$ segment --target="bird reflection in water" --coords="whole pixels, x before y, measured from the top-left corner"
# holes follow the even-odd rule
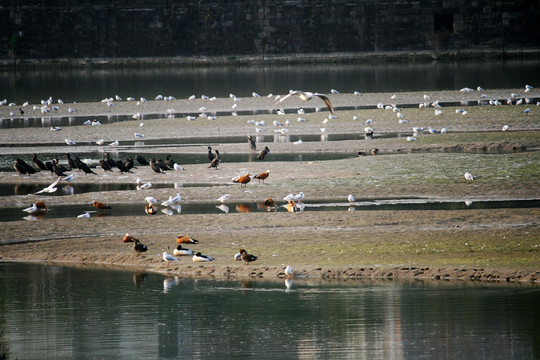
[[[254,288],[254,282],[250,280],[242,280],[240,285],[242,289],[250,289]]]
[[[66,185],[61,189],[63,194],[66,195],[73,195],[74,193],[74,187],[70,185]]]
[[[241,203],[236,205],[236,210],[239,212],[247,213],[251,212],[251,205],[249,204],[243,204]]]
[[[98,213],[94,216],[97,217],[107,217],[113,215],[110,213],[100,212],[102,213]]]
[[[33,214],[23,217],[24,220],[29,220],[31,221],[40,220],[44,218],[46,214],[45,213],[42,213],[38,214]]]
[[[220,210],[226,213],[228,213],[230,209],[228,208],[230,207],[224,204],[222,204],[218,206],[215,206]]]
[[[289,292],[291,290],[293,283],[293,279],[287,278],[289,279],[285,279],[286,292]]]
[[[140,271],[133,274],[133,280],[134,284],[136,287],[140,287],[147,279],[148,275],[146,272]]]
[[[173,278],[169,277],[163,280],[163,293],[168,293],[169,290],[174,286],[178,285],[180,282],[179,276],[178,278],[177,276]]]

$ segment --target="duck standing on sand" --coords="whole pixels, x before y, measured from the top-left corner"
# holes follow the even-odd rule
[[[254,175],[254,178],[259,180],[259,184],[261,181],[261,179],[264,185],[264,180],[269,177],[270,170],[266,170],[265,172],[262,172],[258,174]]]
[[[249,173],[244,174],[246,175],[236,177],[232,179],[233,182],[240,183],[242,188],[242,186],[246,187],[248,182],[250,182],[251,178]]]
[[[141,241],[137,240],[136,240],[133,246],[133,251],[137,253],[138,256],[141,255],[142,252],[146,252],[148,250],[147,246],[139,242]]]

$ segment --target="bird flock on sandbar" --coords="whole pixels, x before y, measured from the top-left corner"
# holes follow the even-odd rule
[[[30,176],[40,172],[49,172],[55,181],[33,194],[51,194],[56,192],[60,183],[65,182],[69,186],[79,175],[90,176],[113,173],[126,174],[134,174],[139,167],[149,167],[156,174],[186,170],[183,166],[175,161],[171,155],[167,155],[165,160],[153,157],[148,160],[140,154],[119,159],[114,159],[109,151],[105,151],[102,158],[96,163],[89,159],[82,159],[66,151],[62,164],[59,156],[44,160],[39,159],[37,154],[33,154],[31,161],[33,166],[20,157],[15,160],[13,166],[20,176],[26,175]],[[177,235],[173,251],[169,253],[170,247],[160,250],[162,259],[168,266],[184,257],[189,256],[193,262],[211,262],[216,258],[186,247],[198,246],[199,241],[188,235]],[[322,122],[320,129],[323,139],[328,136],[330,122],[338,118],[329,96],[321,93],[297,90],[291,90],[284,96],[268,94],[267,98],[275,98],[275,105],[286,104],[293,96],[305,102],[318,101],[325,105],[329,115]],[[167,215],[181,212],[181,192],[160,202],[150,195],[144,198],[144,212],[150,216],[158,213],[158,205],[162,207],[161,211]],[[256,152],[258,160],[264,161],[271,153],[269,147],[257,148],[257,135],[266,132],[265,120],[247,120],[247,125],[255,125],[254,134],[247,135],[247,143],[251,152]],[[394,112],[399,126],[411,126],[414,121],[406,112],[397,106],[398,94],[393,94],[387,104],[380,102],[375,106],[379,109]],[[262,185],[270,178],[271,170],[261,172],[247,172],[239,174],[230,180],[234,183],[240,184],[240,188],[246,188],[253,179]],[[281,200],[286,202],[283,206],[289,213],[303,212],[305,193],[287,194]],[[419,141],[421,134],[441,135],[450,132],[445,126],[441,128],[412,126],[411,135],[404,137],[407,142]],[[430,95],[424,94],[423,101],[418,104],[418,109],[432,109],[434,117],[443,118],[446,114],[439,100],[432,100]],[[76,216],[80,219],[90,219],[93,213],[101,214],[112,211],[114,207],[103,201],[94,200],[90,205],[94,208]],[[51,112],[60,112],[64,102],[58,98],[56,106],[51,98],[41,101],[41,106],[35,105],[31,109],[45,115]],[[219,150],[207,146],[208,169],[220,170],[223,163],[222,155]],[[493,106],[500,106],[504,103],[498,99],[490,99],[481,86],[475,89],[464,87],[459,92],[481,92],[479,104]],[[132,249],[139,257],[150,249],[133,235],[126,233],[123,238],[123,243],[132,243]],[[33,217],[45,215],[48,210],[44,200],[38,200],[23,210]],[[363,134],[366,139],[372,139],[377,136],[376,121],[371,118],[363,121]],[[233,255],[233,260],[248,264],[258,260],[259,256],[250,254],[243,248]],[[285,136],[289,134],[290,120],[280,121],[276,119],[272,123],[275,128],[274,133]],[[205,106],[201,106],[198,117],[187,115],[187,120],[194,121],[199,117],[214,121],[218,118]],[[508,105],[517,105],[528,104],[528,99],[512,92],[505,102]],[[218,208],[224,212],[229,212],[228,204],[232,194],[224,194],[217,198]],[[278,209],[275,199],[268,197],[261,201],[267,211],[272,212]],[[140,175],[136,180],[136,189],[141,192],[152,188],[152,183],[144,181]],[[231,114],[237,117],[241,99],[230,93],[232,101]],[[106,106],[111,107],[123,99],[119,95],[101,100]],[[304,108],[297,108],[298,123],[307,123]],[[372,148],[368,151],[358,151],[358,156],[376,155],[381,151],[377,148]],[[143,105],[149,101],[142,97],[137,100],[129,96],[125,101],[136,102],[137,106]],[[19,107],[17,113],[22,116],[26,113],[28,105],[27,101]],[[467,182],[475,181],[477,177],[466,171],[463,176]],[[65,138],[65,145],[76,149],[77,143],[71,139]],[[349,194],[346,198],[352,208],[356,201],[354,194]],[[173,101],[175,97],[158,95],[155,100]],[[99,120],[88,120],[83,125],[100,126]],[[294,272],[288,265],[283,274],[287,277],[293,276]],[[131,116],[135,121],[143,120],[144,116],[139,112]],[[134,138],[140,140],[146,138],[142,132],[134,132]],[[470,112],[457,108],[455,113],[465,117]],[[527,108],[520,112],[524,116],[531,116],[531,109]],[[121,143],[116,140],[106,144],[111,147],[118,147]],[[65,110],[70,114],[77,113],[76,108],[70,106]],[[201,99],[212,102],[217,98],[202,95]],[[275,111],[278,116],[287,114],[284,109],[279,108]],[[510,131],[510,125],[504,124],[501,130],[506,133]],[[51,125],[50,131],[62,131],[61,127]],[[105,140],[101,139],[94,142],[99,146],[105,145]],[[169,107],[167,114],[173,117],[176,111]],[[534,88],[526,84],[524,92],[528,93]],[[300,146],[304,143],[299,139],[292,144]],[[330,94],[338,95],[339,91],[332,89]],[[354,96],[363,96],[360,92],[354,90]],[[6,100],[0,102],[0,107],[8,104]],[[254,92],[253,97],[259,99],[260,95]],[[359,120],[358,116],[354,116],[352,120]],[[195,100],[195,94],[188,99]],[[144,128],[144,123],[140,122],[140,127]],[[17,106],[13,102],[8,106]],[[15,111],[9,114],[15,116]]]

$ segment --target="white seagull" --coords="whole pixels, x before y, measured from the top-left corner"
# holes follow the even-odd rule
[[[157,203],[157,201],[154,197],[148,196],[146,198],[145,196],[145,201],[150,205]]]
[[[77,216],[77,218],[81,219],[84,218],[88,218],[92,217],[90,215],[90,211],[88,211],[84,213]]]
[[[355,202],[355,199],[353,195],[351,194],[348,195],[348,200],[351,204]]]
[[[289,278],[289,277],[293,277],[294,276],[294,272],[293,270],[290,266],[286,266],[285,271],[284,269],[285,275],[285,276]]]
[[[279,100],[279,102],[282,102],[289,97],[293,95],[298,95],[299,98],[304,101],[308,101],[310,100],[315,96],[321,98],[325,103],[329,111],[333,114],[333,107],[330,101],[326,95],[318,93],[300,91],[298,90],[293,90],[295,91],[290,91],[290,93]]]
[[[66,137],[65,141],[67,145],[76,145],[76,142],[70,139],[67,139]]]
[[[226,194],[222,196],[217,199],[217,201],[218,201],[224,204],[227,203],[227,202],[230,198],[230,194]]]
[[[147,182],[147,183],[137,185],[137,190],[143,190],[150,189],[152,187],[152,183],[151,182]]]
[[[57,187],[56,186],[60,180],[62,178],[59,176],[56,181],[55,181],[51,184],[45,188],[35,193],[34,194],[34,195],[46,192],[49,193],[53,193],[57,191]]]
[[[175,257],[171,255],[164,251],[162,256],[163,260],[167,262],[167,265],[169,265],[169,263],[173,261],[177,261],[178,259]]]
[[[468,172],[467,171],[464,175],[465,179],[469,181],[473,181],[474,179],[474,177]]]

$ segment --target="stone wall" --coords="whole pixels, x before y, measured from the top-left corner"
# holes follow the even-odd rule
[[[455,0],[413,0],[337,0],[331,1],[309,0],[185,0],[164,0],[142,1],[38,0],[12,1],[0,0],[0,59],[86,58],[149,57],[259,56],[291,54],[313,54],[379,52],[384,51],[439,51],[469,49],[503,50],[534,48],[540,48],[540,0]]]

